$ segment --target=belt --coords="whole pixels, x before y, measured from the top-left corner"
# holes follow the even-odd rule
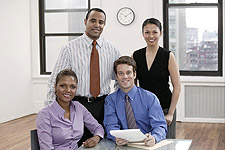
[[[96,97],[91,97],[79,96],[75,96],[74,100],[75,98],[75,100],[88,101],[86,102],[91,103],[97,101],[104,100],[107,95],[104,95],[99,97],[94,98]]]

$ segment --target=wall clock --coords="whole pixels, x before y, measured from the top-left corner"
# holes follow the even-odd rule
[[[130,8],[128,7],[124,7],[120,9],[117,13],[117,19],[119,23],[126,26],[127,25],[129,25],[134,21],[135,17],[134,11]]]

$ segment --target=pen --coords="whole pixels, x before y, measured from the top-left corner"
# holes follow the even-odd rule
[[[150,134],[151,136],[151,132],[145,134],[148,138]]]

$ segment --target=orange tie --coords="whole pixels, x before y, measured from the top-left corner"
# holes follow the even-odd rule
[[[91,55],[90,64],[90,91],[91,95],[95,97],[96,98],[100,93],[100,80],[99,63],[99,57],[98,52],[96,48],[96,41],[93,41],[93,46]]]

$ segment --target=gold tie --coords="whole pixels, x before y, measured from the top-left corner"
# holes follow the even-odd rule
[[[91,95],[95,97],[96,98],[100,93],[100,80],[99,63],[99,57],[98,52],[96,48],[96,41],[93,41],[93,45],[92,50],[90,62],[90,91]]]

